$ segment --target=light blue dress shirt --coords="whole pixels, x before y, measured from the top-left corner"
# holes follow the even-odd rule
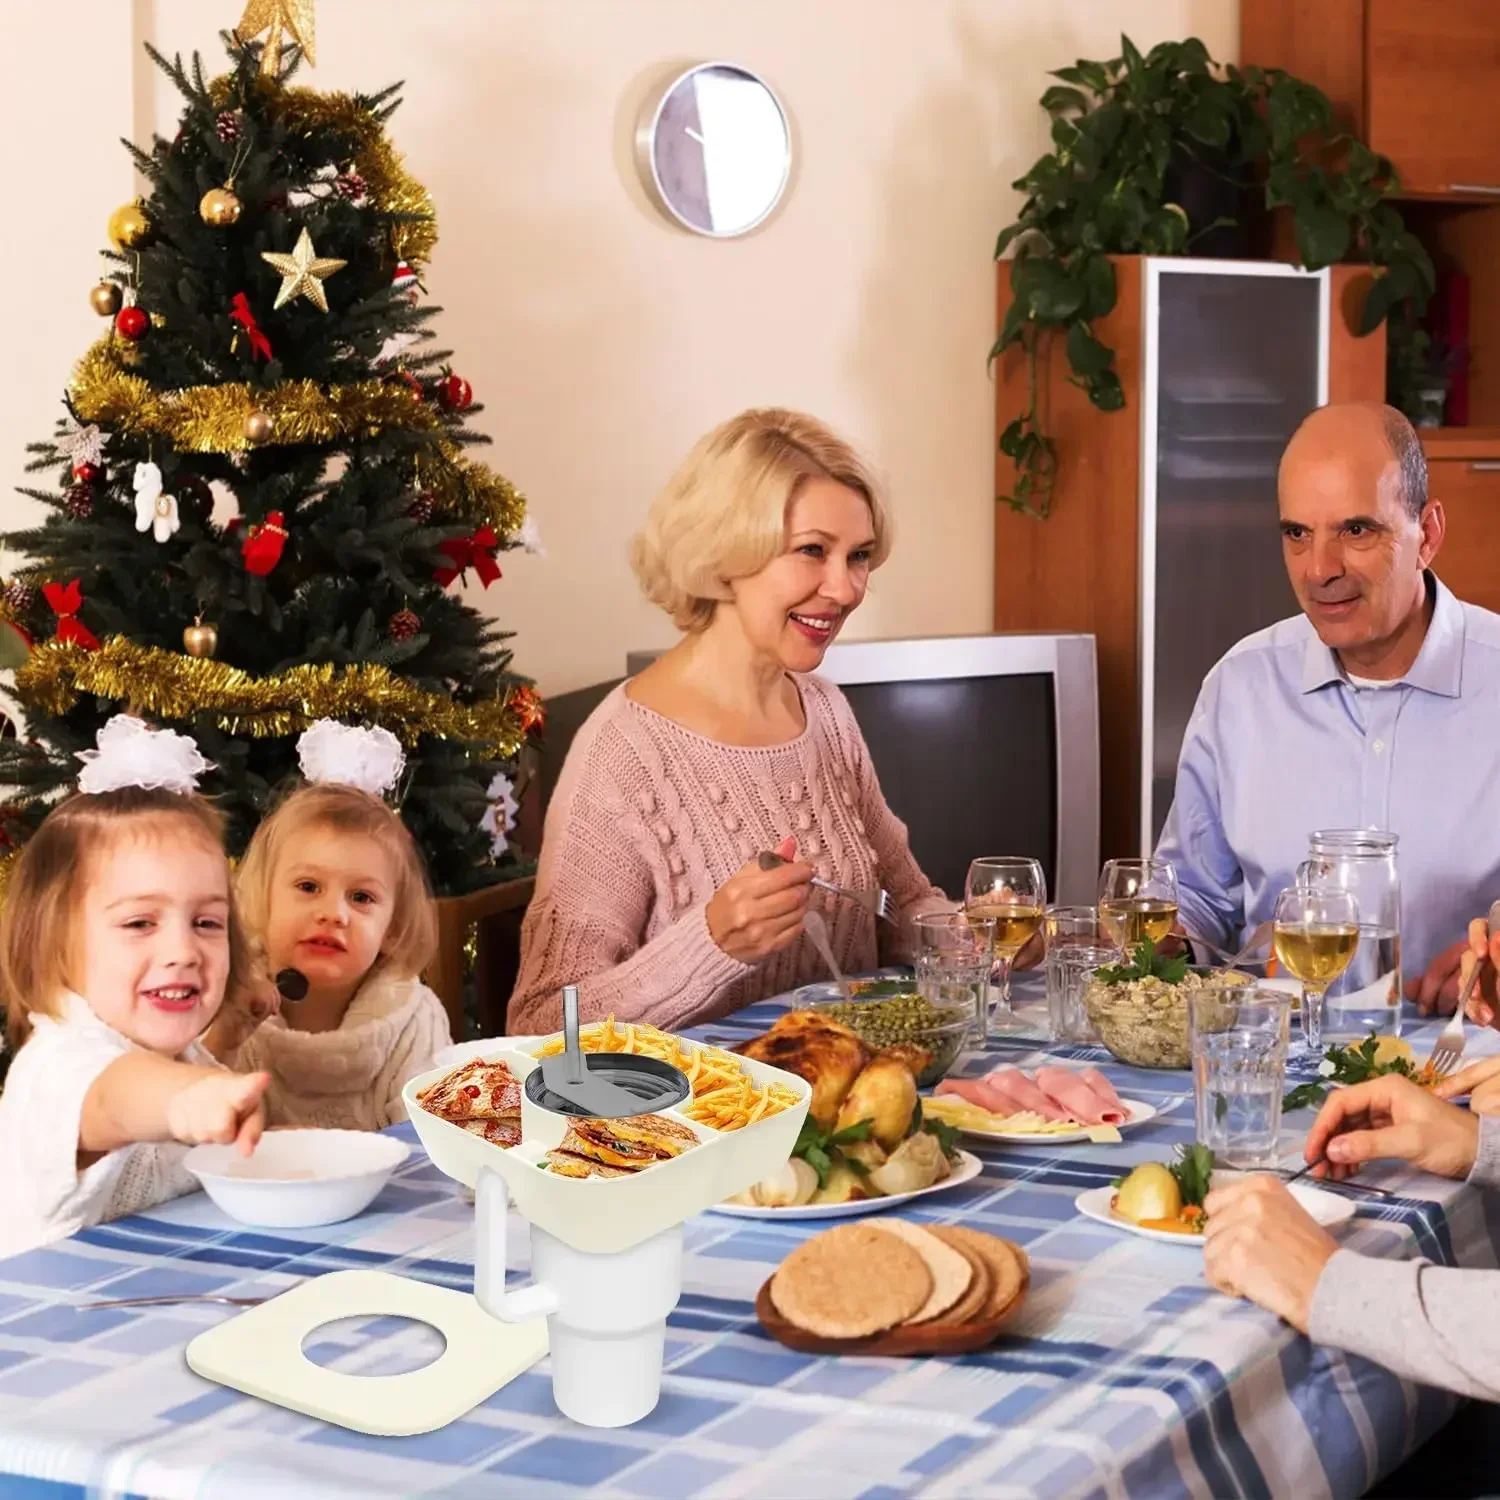
[[[1420,654],[1397,686],[1355,687],[1303,614],[1243,639],[1206,677],[1184,738],[1172,806],[1156,853],[1176,866],[1184,926],[1221,945],[1237,947],[1250,927],[1272,916],[1277,893],[1293,882],[1313,830],[1371,828],[1396,834],[1402,902],[1402,968],[1406,977],[1417,975],[1500,895],[1500,616],[1459,600],[1429,574],[1433,613]]]

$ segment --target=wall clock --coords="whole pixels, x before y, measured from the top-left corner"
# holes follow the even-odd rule
[[[744,235],[765,221],[784,196],[791,168],[791,134],[786,113],[771,86],[750,70],[727,62],[707,62],[677,73],[653,93],[641,114],[636,140],[638,163],[644,185],[658,208],[680,227],[708,237],[727,238]]]

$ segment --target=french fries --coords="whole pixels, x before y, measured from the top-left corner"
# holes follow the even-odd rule
[[[720,1131],[736,1130],[796,1103],[796,1095],[783,1085],[758,1086],[733,1055],[715,1048],[689,1043],[646,1023],[617,1023],[612,1015],[605,1020],[579,1028],[579,1045],[583,1051],[623,1053],[651,1057],[681,1069],[692,1087],[692,1100],[681,1111],[689,1118]],[[565,1045],[560,1037],[545,1044],[535,1055],[543,1057],[561,1053]]]

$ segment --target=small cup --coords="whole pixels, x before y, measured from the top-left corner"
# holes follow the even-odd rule
[[[919,994],[932,1006],[963,1004],[973,1009],[978,1040],[983,1046],[988,1036],[988,987],[996,924],[993,918],[961,912],[926,913],[915,917],[913,924],[917,945],[914,966]]]
[[[1189,1038],[1194,1080],[1197,1141],[1213,1150],[1217,1162],[1230,1168],[1255,1169],[1273,1166],[1278,1162],[1281,1112],[1293,997],[1281,991],[1254,986],[1213,986],[1194,991],[1188,997]]]

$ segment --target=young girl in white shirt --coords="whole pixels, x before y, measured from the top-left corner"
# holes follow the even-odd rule
[[[248,1155],[261,1135],[267,1074],[244,1075],[223,1069],[196,1041],[219,1009],[228,987],[245,978],[245,957],[217,813],[195,791],[197,774],[207,767],[192,740],[121,715],[105,725],[79,779],[80,792],[56,806],[24,847],[9,881],[0,922],[0,974],[12,1060],[0,1099],[0,1256],[13,1255],[101,1222],[141,1211],[199,1186],[181,1165],[188,1146],[204,1142],[235,1143]]]
[[[400,1091],[409,1078],[436,1066],[436,1053],[451,1042],[446,1011],[420,978],[436,947],[436,912],[420,852],[401,818],[382,799],[398,782],[405,759],[390,732],[319,721],[299,739],[299,758],[307,784],[292,792],[259,826],[239,868],[235,886],[248,931],[263,949],[270,975],[296,969],[306,984],[305,999],[283,1002],[268,985],[250,1004],[228,1007],[207,1040],[216,1055],[239,1069],[269,1072],[268,1117],[274,1125],[375,1130],[407,1118]]]

